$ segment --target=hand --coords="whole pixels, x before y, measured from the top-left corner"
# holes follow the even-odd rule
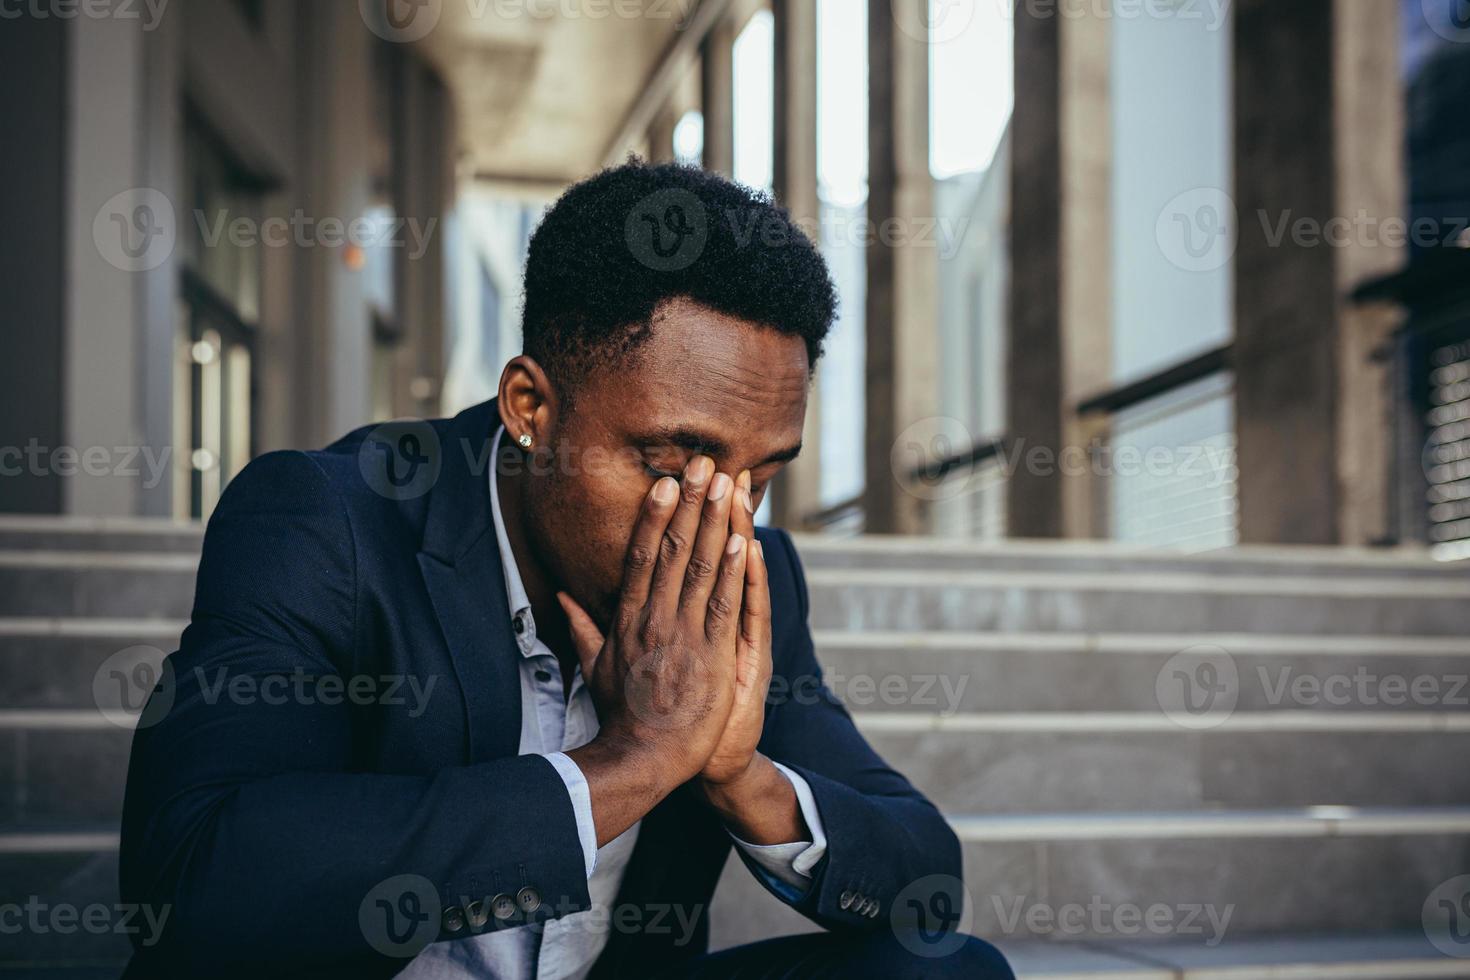
[[[735,696],[736,646],[748,551],[745,537],[728,531],[734,486],[728,474],[715,474],[712,460],[698,455],[686,467],[682,488],[671,477],[658,480],[648,495],[626,552],[623,587],[610,634],[605,637],[587,613],[569,595],[559,594],[583,673],[600,717],[600,733],[590,744],[568,753],[589,780],[600,845],[623,831],[668,792],[702,770],[723,733]]]
[[[728,784],[745,775],[751,766],[764,726],[765,703],[772,675],[771,608],[767,572],[762,548],[755,538],[749,471],[744,471],[738,476],[731,514],[731,529],[752,543],[746,564],[743,602],[736,651],[735,693],[730,714],[721,737],[699,776],[707,784]]]

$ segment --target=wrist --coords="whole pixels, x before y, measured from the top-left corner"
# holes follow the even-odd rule
[[[707,800],[718,809],[726,809],[734,806],[738,800],[751,798],[762,783],[768,769],[775,773],[774,766],[759,752],[752,754],[742,769],[733,772],[716,774],[700,773],[698,782]]]
[[[619,766],[647,774],[651,787],[656,788],[660,796],[665,795],[694,776],[698,772],[699,761],[689,759],[683,743],[666,739],[656,739],[619,730],[602,730],[589,745],[601,745],[603,752]]]

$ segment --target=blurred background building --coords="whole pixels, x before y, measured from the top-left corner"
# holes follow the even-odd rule
[[[808,456],[774,494],[774,513],[787,527],[999,537],[1097,538],[1207,550],[1239,541],[1359,545],[1429,543],[1458,556],[1470,538],[1463,417],[1465,317],[1454,301],[1467,251],[1466,47],[1452,1],[1276,5],[1174,0],[1031,2],[878,3],[879,17],[850,2],[441,0],[314,4],[204,0],[46,8],[5,20],[5,69],[15,88],[38,94],[10,111],[27,138],[7,155],[17,226],[36,230],[6,243],[7,335],[4,446],[146,446],[169,455],[167,480],[119,475],[112,466],[25,465],[5,482],[7,511],[202,517],[242,462],[269,448],[320,444],[366,420],[452,412],[492,393],[503,361],[518,351],[519,263],[539,213],[567,184],[631,153],[703,164],[775,193],[820,239],[841,287],[843,316],[821,374]]]
[[[1465,699],[1449,692],[1470,660],[1470,453],[1470,25],[1462,0],[96,0],[0,4],[0,70],[7,92],[3,186],[11,233],[0,240],[0,513],[0,564],[0,727],[12,790],[0,815],[0,861],[21,894],[106,901],[127,738],[99,714],[98,665],[154,666],[187,615],[197,525],[233,474],[261,451],[320,445],[367,421],[450,413],[493,395],[502,363],[519,351],[520,263],[541,211],[570,183],[632,154],[705,166],[771,192],[814,232],[840,288],[841,317],[819,370],[804,455],[772,490],[767,519],[799,532],[812,571],[814,624],[830,678],[924,671],[972,686],[942,713],[868,709],[859,718],[881,749],[952,813],[966,845],[976,930],[1009,942],[1079,937],[1063,954],[1018,956],[1037,975],[1183,976],[1189,964],[1277,963],[1326,977],[1342,963],[1382,958],[1381,976],[1470,976],[1470,853]],[[1118,930],[1044,931],[1006,911],[1089,901],[1237,909],[1225,954],[1189,941],[1178,955],[1094,950]],[[1263,684],[1278,669],[1319,678],[1363,671],[1447,682],[1429,702],[1311,701]],[[0,934],[0,962],[111,963],[117,941]],[[722,893],[723,942],[794,928],[740,880]],[[1174,676],[1230,695],[1209,725],[1164,693]],[[1311,946],[1302,936],[1380,936]]]

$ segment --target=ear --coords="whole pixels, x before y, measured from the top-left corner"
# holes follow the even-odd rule
[[[557,425],[558,403],[554,389],[545,372],[535,360],[523,354],[509,361],[502,372],[498,393],[498,412],[512,442],[518,441],[522,435],[530,435],[533,447],[544,447],[550,444]]]

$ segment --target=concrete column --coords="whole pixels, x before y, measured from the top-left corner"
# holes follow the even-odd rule
[[[820,208],[817,165],[817,99],[816,76],[817,38],[816,0],[773,0],[774,30],[774,138],[773,182],[776,199],[789,210],[796,223],[820,245]],[[806,518],[821,508],[820,423],[820,399],[816,379],[809,393],[803,436],[803,454],[783,471],[772,490],[774,521],[785,528],[800,528]]]
[[[934,195],[928,160],[928,49],[924,40],[902,30],[891,4],[877,0],[869,4],[869,189],[867,220],[874,231],[867,244],[865,460],[864,512],[868,532],[922,534],[929,527],[927,502],[908,492],[893,469],[893,449],[904,429],[934,415],[937,405],[937,253],[916,234],[921,222],[934,220]],[[927,24],[927,0],[894,0],[913,7],[903,19],[906,24]]]
[[[672,102],[661,107],[648,129],[648,138],[651,162],[658,163],[674,162],[675,158],[673,146],[673,135],[678,119]]]
[[[1098,420],[1081,418],[1074,409],[1079,400],[1109,384],[1111,371],[1111,128],[1109,15],[1104,8],[1065,17],[1032,5],[1018,5],[1015,21],[1015,105],[1012,118],[1011,212],[1010,237],[1012,264],[1009,323],[1007,413],[1009,439],[1020,463],[1008,482],[1008,534],[1014,538],[1097,536],[1097,480],[1091,472],[1059,465],[1064,455],[1073,463],[1107,430]]]
[[[1336,304],[1339,320],[1338,374],[1341,379],[1339,413],[1340,542],[1345,545],[1366,546],[1392,538],[1396,524],[1393,512],[1395,383],[1393,360],[1387,354],[1401,317],[1387,306],[1359,307],[1344,300],[1361,283],[1392,273],[1408,262],[1405,250],[1392,241],[1356,240],[1338,251]],[[1397,44],[1384,42],[1399,35],[1398,13],[1392,5],[1336,0],[1333,17],[1335,146],[1338,154],[1338,214],[1352,216],[1361,211],[1385,217],[1406,215],[1407,177],[1404,153],[1406,120]]]
[[[370,192],[366,167],[370,135],[370,45],[374,38],[363,27],[355,9],[339,9],[334,5],[312,5],[309,14],[303,9],[303,32],[298,52],[304,67],[305,90],[300,121],[304,151],[299,205],[316,220],[334,217],[346,223],[365,212]],[[310,335],[298,365],[297,384],[307,402],[310,429],[299,434],[308,445],[323,444],[362,424],[369,417],[371,336],[361,276],[347,265],[341,248],[309,247],[299,253],[306,284],[306,309],[300,321]]]
[[[1385,311],[1348,308],[1345,296],[1359,281],[1394,268],[1403,256],[1354,216],[1382,219],[1403,215],[1402,116],[1395,44],[1383,42],[1398,35],[1393,5],[1360,4],[1351,0],[1305,0],[1290,4],[1242,0],[1235,9],[1235,195],[1239,222],[1236,298],[1236,371],[1242,541],[1279,543],[1369,543],[1386,529],[1388,464],[1387,379],[1370,357],[1394,326]]]
[[[21,456],[30,442],[50,449],[64,444],[66,383],[63,322],[66,308],[67,229],[58,218],[67,212],[69,125],[67,105],[71,91],[69,21],[58,18],[22,17],[7,21],[0,33],[0,78],[8,92],[27,94],[7,99],[4,111],[6,129],[25,151],[0,153],[0,181],[6,189],[6,215],[11,233],[0,237],[0,306],[6,325],[0,332],[0,461],[0,513],[59,513],[63,508],[63,480],[51,467],[33,467]]]
[[[433,223],[420,252],[406,250],[400,260],[403,264],[403,341],[396,353],[397,359],[395,407],[398,415],[426,417],[440,414],[445,358],[446,212],[454,194],[451,146],[451,113],[446,91],[438,78],[420,61],[409,58],[404,67],[406,108],[403,131],[393,138],[400,140],[404,163],[400,196],[405,213],[426,229]]]
[[[700,53],[701,109],[703,120],[703,141],[702,164],[703,168],[730,176],[733,172],[734,135],[733,130],[733,65],[732,52],[735,35],[727,18],[721,18],[705,38]]]

